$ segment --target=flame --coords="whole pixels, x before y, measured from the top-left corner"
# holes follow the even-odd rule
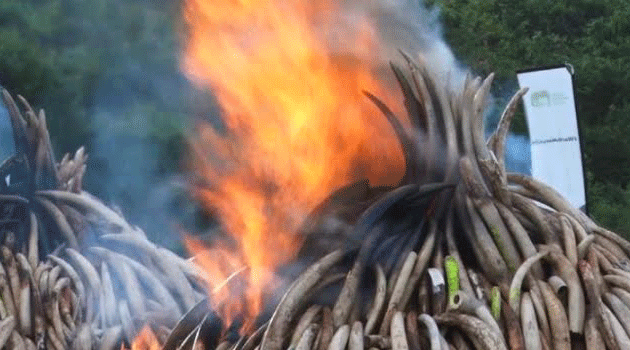
[[[379,41],[368,18],[344,13],[339,5],[321,0],[185,0],[184,13],[186,32],[181,68],[190,80],[200,87],[210,90],[220,103],[225,130],[220,131],[202,123],[193,142],[195,173],[208,185],[195,190],[200,199],[217,213],[232,241],[210,247],[189,238],[186,245],[206,274],[214,305],[228,321],[241,314],[249,324],[261,310],[263,291],[273,286],[275,268],[293,259],[301,243],[298,228],[310,210],[336,189],[355,180],[368,178],[372,184],[392,184],[401,177],[403,169],[402,155],[391,128],[377,110],[363,95],[362,90],[367,90],[391,103],[390,91],[375,75],[382,66],[379,51]],[[225,280],[235,272],[245,291],[235,292],[231,282],[226,285]]]
[[[130,350],[161,350],[162,348],[159,343],[156,336],[151,329],[150,325],[145,325],[142,329],[136,336],[131,345]],[[125,350],[124,346],[121,346],[121,350]]]

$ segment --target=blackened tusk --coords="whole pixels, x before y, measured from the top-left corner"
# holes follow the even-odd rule
[[[380,110],[391,124],[402,148],[405,160],[405,174],[402,183],[414,181],[418,178],[420,171],[417,164],[419,157],[416,147],[412,139],[407,134],[403,126],[391,110],[379,99],[367,91],[362,91]]]
[[[390,66],[400,86],[403,93],[405,106],[410,117],[410,120],[414,129],[419,129],[426,132],[426,128],[425,128],[427,116],[423,113],[422,114],[421,103],[414,93],[412,88],[408,81],[399,67],[390,62]]]
[[[199,325],[199,321],[205,318],[210,320],[211,324],[220,322],[220,320],[209,307],[207,298],[200,301],[181,318],[172,330],[164,344],[162,350],[175,350],[179,344],[177,343],[183,339]]]

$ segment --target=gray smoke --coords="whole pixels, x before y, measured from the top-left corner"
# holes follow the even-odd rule
[[[507,139],[506,146],[506,167],[508,171],[531,175],[531,150],[529,138],[525,135],[510,134]]]
[[[182,140],[188,129],[190,110],[190,104],[187,97],[191,87],[179,70],[178,61],[179,48],[176,28],[178,13],[154,1],[107,0],[92,11],[85,11],[85,4],[72,2],[84,17],[82,37],[86,46],[98,53],[102,68],[95,82],[90,111],[94,132],[89,154],[86,189],[119,209],[129,221],[146,231],[151,239],[171,248],[177,248],[179,239],[176,227],[180,218],[172,208],[176,204],[181,193],[181,165],[173,153],[183,146]]]
[[[0,162],[4,161],[14,153],[15,146],[13,140],[13,136],[8,111],[2,103],[0,103]],[[2,89],[1,85],[0,89]]]
[[[450,80],[452,88],[458,89],[464,81],[466,70],[456,59],[449,46],[444,40],[442,27],[437,6],[429,7],[425,6],[422,1],[414,0],[375,0],[353,1],[348,0],[341,2],[347,27],[361,28],[360,18],[367,18],[369,22],[376,26],[375,30],[383,45],[377,55],[377,59],[381,59],[386,66],[390,61],[402,62],[401,50],[414,57],[420,52],[423,56],[429,69],[440,77]]]
[[[438,6],[426,7],[422,1],[412,0],[367,0],[360,3],[361,9],[367,12],[379,27],[379,33],[387,48],[384,58],[400,62],[400,49],[413,56],[418,52],[423,56],[429,69],[440,78],[448,81],[452,90],[460,93],[466,75],[470,70],[457,60],[444,37]],[[506,141],[506,167],[508,171],[531,174],[531,154],[528,136],[510,133]],[[499,101],[508,101],[511,96],[502,100],[491,98],[485,117],[486,125],[493,127],[502,112],[503,106],[498,105]]]
[[[379,34],[385,46],[385,51],[380,54],[383,60],[401,62],[399,49],[413,56],[419,53],[423,56],[429,70],[442,79],[447,80],[452,90],[460,93],[466,75],[470,70],[457,60],[444,38],[439,9],[435,6],[431,7],[424,6],[423,1],[411,0],[367,0],[363,1],[348,1],[343,5],[350,13],[354,11],[365,15],[377,25]],[[506,166],[509,171],[531,174],[531,156],[528,136],[510,133],[506,141]],[[511,96],[501,99],[491,98],[485,118],[489,130],[494,128],[504,106],[499,106],[500,101],[508,102]]]

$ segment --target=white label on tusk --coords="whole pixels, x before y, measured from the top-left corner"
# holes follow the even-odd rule
[[[443,275],[439,269],[435,268],[429,268],[427,271],[431,280],[432,284],[433,291],[434,293],[438,293],[443,291],[445,287],[445,281]]]

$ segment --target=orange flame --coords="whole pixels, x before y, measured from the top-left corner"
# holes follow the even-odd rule
[[[131,350],[159,350],[162,348],[159,343],[156,336],[151,329],[150,325],[145,325],[142,329],[136,336],[131,346]],[[121,350],[124,350],[124,346],[121,346]]]
[[[373,184],[393,183],[402,176],[403,164],[401,152],[390,127],[378,111],[363,95],[362,90],[367,90],[389,101],[390,95],[375,75],[381,61],[378,57],[379,43],[368,19],[343,15],[339,5],[321,0],[186,0],[184,12],[187,29],[181,68],[194,83],[213,92],[222,107],[225,132],[218,132],[209,125],[201,125],[193,142],[195,171],[210,186],[197,190],[197,195],[220,216],[223,226],[235,242],[231,249],[224,245],[209,249],[198,242],[188,239],[187,246],[207,273],[213,301],[229,321],[238,313],[251,321],[261,311],[263,290],[273,285],[275,268],[293,259],[302,242],[297,231],[308,212],[334,190],[352,181],[367,177]],[[233,287],[220,292],[227,277],[244,268],[244,295],[217,295],[225,292],[234,294]]]

